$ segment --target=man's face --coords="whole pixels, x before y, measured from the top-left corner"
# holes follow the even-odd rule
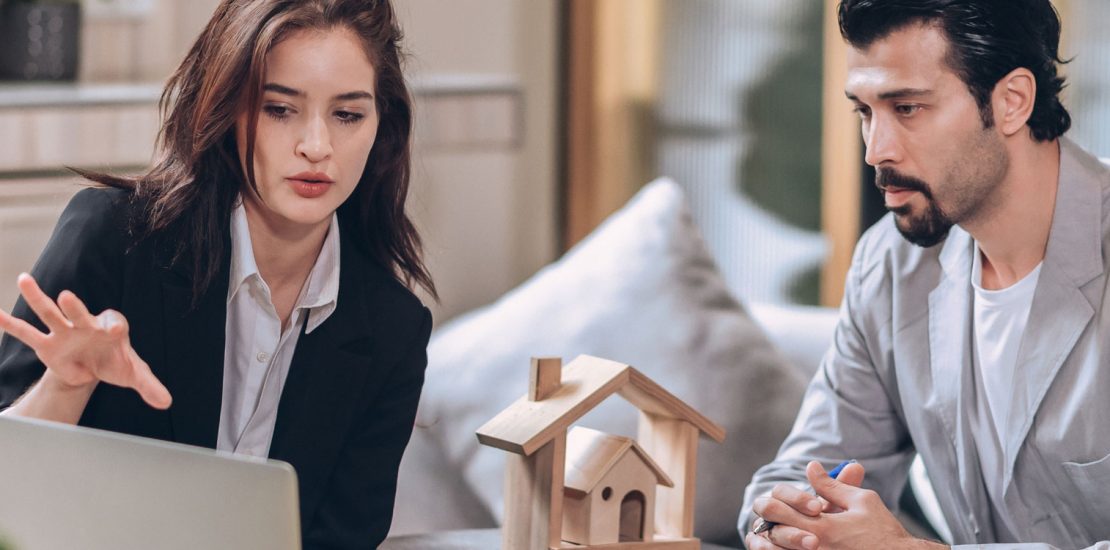
[[[895,214],[896,226],[907,240],[921,246],[932,246],[943,240],[952,225],[981,219],[997,201],[996,194],[1007,172],[1009,161],[1001,136],[994,127],[985,128],[976,102],[965,84],[946,62],[948,43],[941,30],[931,25],[914,24],[896,31],[861,50],[849,48],[846,93],[860,115],[868,165],[876,168],[876,184],[884,194],[886,207]]]

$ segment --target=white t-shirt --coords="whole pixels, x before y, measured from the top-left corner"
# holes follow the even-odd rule
[[[1043,262],[1019,281],[1003,290],[987,290],[982,287],[982,254],[976,244],[972,276],[974,312],[973,326],[974,330],[977,410],[972,413],[976,444],[986,488],[992,500],[996,530],[1002,538],[1009,539],[1004,533],[1014,533],[1015,526],[999,525],[1001,518],[1014,517],[1006,512],[1002,472],[1009,458],[1005,456],[1005,442],[1010,434],[1005,433],[1006,421],[1010,414],[1015,391],[1013,379],[1019,348],[1028,319]]]
[[[976,244],[972,280],[974,288],[974,328],[977,357],[984,381],[985,392],[993,418],[997,420],[1008,418],[1013,391],[1012,375],[1040,273],[1043,264],[1039,264],[1021,280],[1007,288],[998,290],[986,290],[981,287],[982,274],[981,253]]]

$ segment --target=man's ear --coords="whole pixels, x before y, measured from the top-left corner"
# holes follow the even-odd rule
[[[992,104],[994,112],[995,123],[1003,134],[1008,137],[1017,133],[1023,129],[1031,116],[1034,108],[1037,90],[1036,79],[1032,72],[1025,68],[1017,68],[1005,76],[998,82],[992,95]]]

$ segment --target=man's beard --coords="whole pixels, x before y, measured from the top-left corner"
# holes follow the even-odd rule
[[[889,187],[893,187],[920,192],[926,200],[925,211],[914,217],[910,204],[905,204],[898,207],[887,207],[895,216],[895,224],[901,235],[912,244],[926,248],[934,246],[943,241],[954,224],[950,217],[940,209],[928,185],[923,180],[900,174],[890,169],[882,169],[876,172],[876,185],[882,191]]]

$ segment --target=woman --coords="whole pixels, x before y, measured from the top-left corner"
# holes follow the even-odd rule
[[[68,206],[31,276],[22,275],[18,282],[22,295],[11,316],[0,311],[0,407],[5,414],[37,417],[288,461],[297,469],[300,485],[302,534],[307,547],[376,547],[389,531],[399,460],[410,436],[423,377],[431,318],[409,289],[414,282],[436,295],[420,256],[420,239],[404,212],[410,164],[411,101],[400,70],[399,29],[389,0],[224,0],[170,81],[161,99],[164,118],[155,166],[135,179],[82,172],[108,188],[82,190]]]

